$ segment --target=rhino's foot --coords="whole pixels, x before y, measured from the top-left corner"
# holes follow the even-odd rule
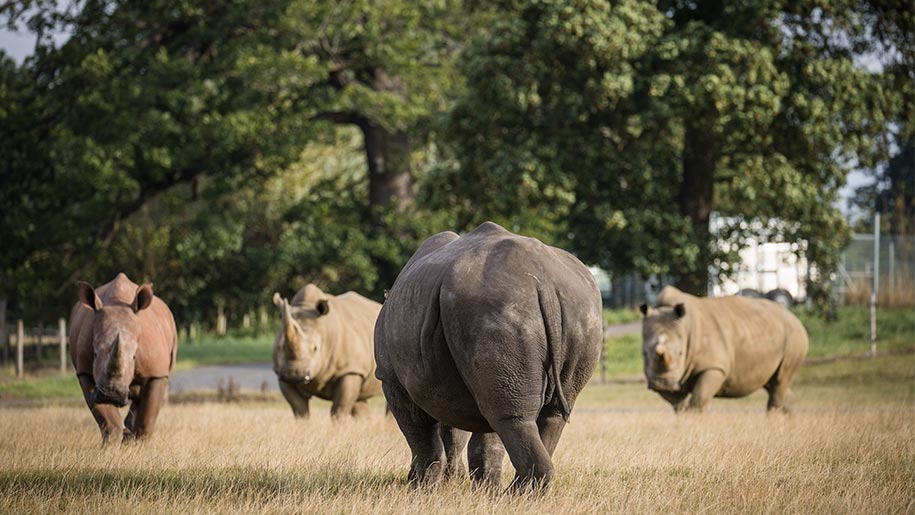
[[[468,462],[474,487],[475,486],[498,489],[502,482],[502,472],[505,450],[497,433],[473,433],[468,448]]]
[[[443,459],[429,461],[417,460],[414,459],[414,463],[412,464],[408,475],[408,479],[411,485],[414,489],[440,482],[444,475],[445,468]]]

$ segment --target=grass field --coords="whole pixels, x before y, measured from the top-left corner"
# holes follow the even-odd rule
[[[555,455],[557,477],[551,490],[542,497],[497,494],[470,489],[469,481],[453,481],[414,492],[405,481],[410,453],[392,418],[383,416],[382,403],[374,401],[372,414],[366,420],[331,423],[324,402],[314,408],[312,420],[296,422],[281,402],[250,405],[220,404],[170,404],[162,410],[158,434],[145,443],[101,450],[99,434],[87,410],[74,407],[0,408],[0,513],[72,512],[85,513],[297,512],[348,513],[533,513],[655,513],[912,513],[915,508],[915,359],[906,356],[830,363],[802,368],[797,380],[793,414],[766,416],[764,394],[738,400],[714,399],[709,412],[695,416],[675,416],[663,401],[640,385],[591,385],[583,392]],[[504,481],[507,486],[513,469],[506,463]]]

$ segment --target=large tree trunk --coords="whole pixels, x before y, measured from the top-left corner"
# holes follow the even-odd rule
[[[369,203],[373,239],[400,238],[397,227],[390,227],[385,221],[385,215],[391,212],[403,213],[412,203],[414,195],[410,162],[410,145],[406,133],[392,133],[380,125],[369,122],[362,125],[369,175]],[[382,256],[373,255],[372,260],[379,274],[378,294],[392,286],[403,264]]]
[[[403,133],[392,133],[379,125],[369,122],[362,127],[364,137],[369,176],[369,197],[372,220],[375,226],[382,225],[381,216],[390,209],[401,213],[413,202],[412,174],[410,163],[410,148],[407,135]]]
[[[711,239],[709,224],[713,201],[716,154],[713,144],[703,137],[703,132],[700,128],[687,127],[685,136],[683,160],[683,179],[677,199],[680,214],[689,219],[693,230],[693,236],[700,250],[696,261],[692,267],[682,270],[678,278],[678,286],[683,290],[693,294],[705,296],[708,292],[708,270],[711,258]]]

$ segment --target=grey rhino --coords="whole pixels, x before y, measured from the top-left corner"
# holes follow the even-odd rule
[[[354,292],[349,292],[336,296],[326,294],[313,284],[308,284],[296,293],[290,303],[276,292],[272,299],[282,314],[282,324],[276,335],[273,351],[273,367],[278,377],[281,392],[292,408],[295,417],[302,418],[309,416],[309,401],[312,396],[332,401],[331,413],[335,418],[344,415],[358,416],[367,411],[367,398],[381,394],[381,384],[375,376],[375,364],[372,347],[373,328],[381,305]]]
[[[785,411],[793,377],[805,359],[808,348],[808,335],[802,323],[784,307],[770,300],[742,297],[698,298],[668,285],[659,295],[659,308],[650,308],[644,304],[640,308],[643,315],[643,360],[648,386],[673,405],[675,412],[687,410],[703,411],[712,397],[744,397],[764,387],[768,393],[768,409]]]
[[[114,444],[121,442],[122,438],[143,438],[152,434],[167,388],[170,374],[175,364],[178,343],[177,332],[173,316],[166,304],[154,294],[150,283],[139,286],[121,272],[113,280],[95,289],[87,283],[79,283],[79,300],[71,310],[69,339],[71,356],[85,401],[98,425],[105,443]],[[130,407],[125,421],[118,409],[129,402]]]
[[[602,342],[601,303],[598,288],[587,268],[570,253],[512,233],[489,221],[464,236],[447,231],[428,238],[405,265],[388,294],[375,328],[376,375],[381,380],[386,400],[413,454],[409,478],[414,485],[436,481],[445,474],[463,473],[459,455],[471,431],[468,460],[475,481],[497,485],[501,479],[501,469],[505,448],[516,471],[514,489],[546,487],[554,473],[552,456],[577,396],[594,372]]]

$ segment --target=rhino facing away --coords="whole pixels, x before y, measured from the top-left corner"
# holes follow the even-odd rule
[[[712,397],[744,397],[764,387],[768,393],[768,411],[786,411],[792,378],[805,359],[808,348],[808,335],[802,323],[784,307],[770,300],[743,297],[699,298],[669,286],[660,293],[658,309],[643,304],[640,308],[643,314],[643,363],[648,386],[672,404],[676,413],[686,410],[703,411]]]
[[[165,303],[153,294],[152,284],[137,285],[121,272],[111,281],[95,289],[87,283],[79,283],[79,300],[71,310],[69,343],[71,356],[85,400],[99,427],[105,443],[118,443],[124,438],[142,438],[152,434],[176,358],[177,348],[177,333],[173,315]],[[119,408],[129,403],[130,407],[126,419],[122,420]]]
[[[367,411],[367,398],[381,394],[381,385],[374,375],[375,365],[372,347],[373,330],[381,305],[354,292],[349,292],[336,296],[326,294],[313,284],[307,284],[288,302],[275,292],[273,300],[282,314],[281,326],[276,335],[273,351],[273,367],[278,377],[280,390],[292,409],[295,417],[302,418],[309,416],[309,401],[312,396],[332,401],[331,414],[335,417],[346,415],[358,416]]]
[[[427,238],[404,267],[386,298],[375,329],[375,355],[386,400],[413,454],[409,478],[414,485],[436,481],[444,475],[464,472],[458,455],[467,441],[466,431],[472,432],[467,459],[475,481],[499,483],[505,449],[516,471],[513,488],[545,487],[555,472],[551,458],[578,394],[594,372],[601,344],[601,303],[598,289],[588,269],[567,252],[509,232],[489,221],[462,237],[450,231]]]

